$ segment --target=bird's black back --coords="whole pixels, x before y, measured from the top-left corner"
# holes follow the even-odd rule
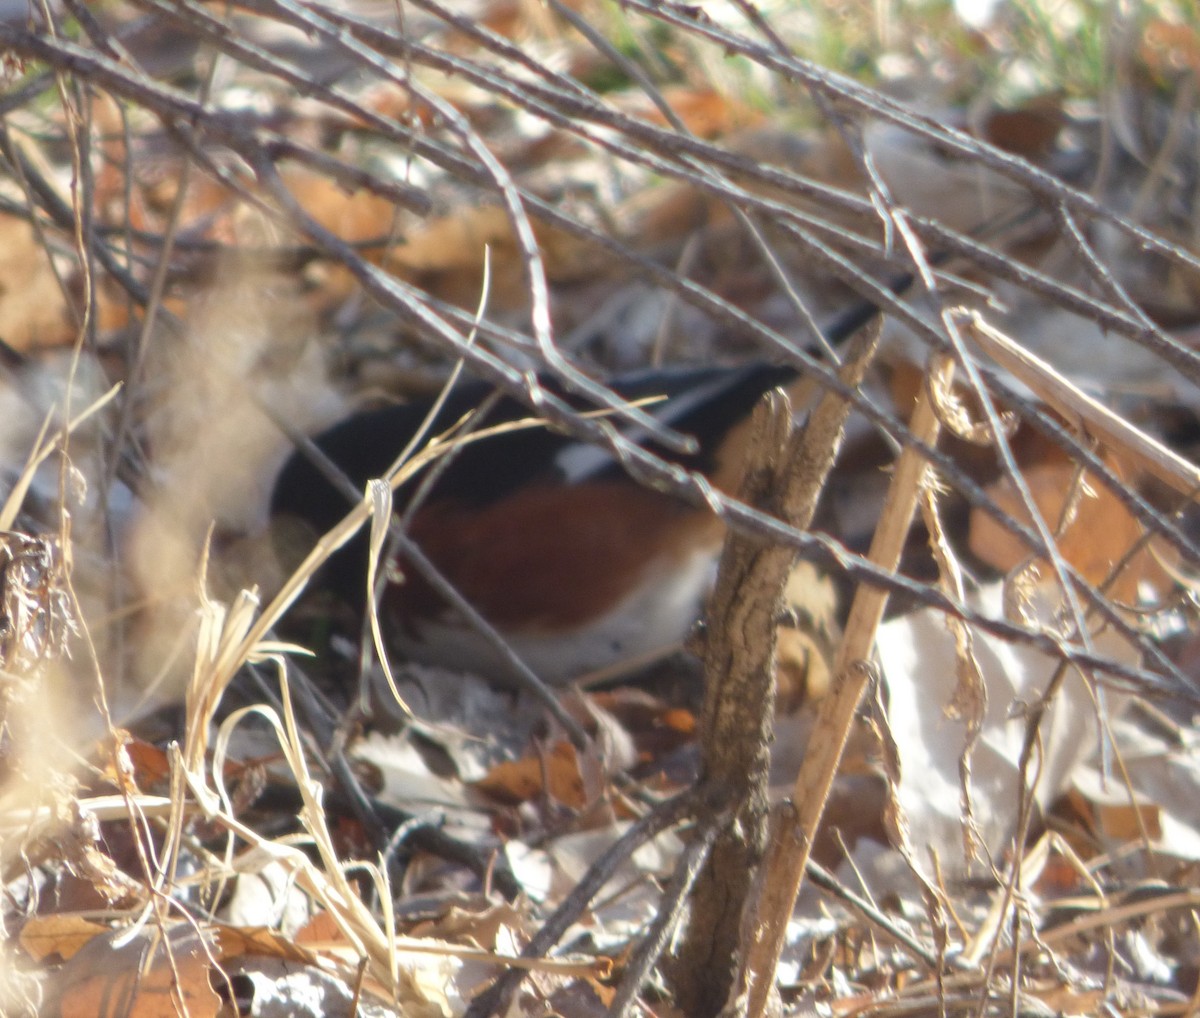
[[[795,369],[762,363],[732,368],[716,367],[652,371],[621,377],[609,383],[613,392],[626,401],[665,397],[643,408],[669,428],[694,438],[698,451],[687,456],[665,449],[649,439],[639,442],[662,457],[702,473],[712,469],[722,438],[749,414],[764,393],[795,378]],[[460,446],[452,454],[427,495],[429,503],[449,499],[462,506],[497,503],[516,490],[535,482],[568,483],[562,464],[581,443],[546,426],[534,425]],[[361,493],[370,479],[383,475],[426,420],[431,403],[415,402],[356,414],[314,438],[315,443]],[[351,507],[346,496],[302,450],[289,457],[275,484],[271,504],[272,518],[298,517],[320,534],[341,520]],[[427,430],[429,437],[440,435],[485,403],[496,390],[486,383],[469,379],[454,387]],[[324,580],[345,595],[360,591],[365,560],[365,542],[359,539],[331,562]],[[531,417],[528,407],[514,399],[501,395],[472,423],[475,430]],[[597,451],[586,476],[598,480],[620,476],[622,469],[615,459]],[[556,384],[543,380],[544,388],[582,410],[587,408],[583,401],[566,395]],[[397,492],[395,507],[401,512],[418,485],[412,481]],[[631,440],[640,440],[636,428],[625,428]]]

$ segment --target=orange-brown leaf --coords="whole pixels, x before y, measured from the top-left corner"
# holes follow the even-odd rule
[[[95,937],[107,932],[109,928],[76,915],[64,914],[32,916],[20,930],[19,943],[26,953],[38,961],[57,958],[65,961],[70,959],[86,944]]]
[[[479,789],[501,800],[512,803],[528,801],[544,793],[560,803],[577,808],[583,807],[587,802],[576,750],[568,742],[560,741],[547,753],[502,763],[493,768],[489,774],[476,784]]]

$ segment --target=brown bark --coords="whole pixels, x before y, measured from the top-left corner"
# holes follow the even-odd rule
[[[694,887],[685,934],[666,970],[681,1013],[698,1018],[719,1014],[727,1003],[738,968],[744,909],[766,844],[767,776],[774,715],[774,654],[784,589],[794,558],[792,550],[731,532],[726,543],[702,641],[707,683],[706,700],[701,720],[702,781],[720,794],[714,798],[723,804],[698,821],[722,826],[710,856]],[[794,430],[790,406],[782,393],[771,393],[757,412],[740,499],[800,529],[810,524],[821,488],[836,455],[848,406],[843,399],[826,394],[801,432]],[[875,335],[863,336],[853,349],[845,380],[856,385],[874,346]]]

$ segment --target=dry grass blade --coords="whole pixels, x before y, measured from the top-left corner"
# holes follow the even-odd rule
[[[985,321],[983,317],[976,313],[965,316],[969,333],[982,350],[1081,430],[1101,439],[1182,495],[1192,499],[1200,489],[1200,469],[1130,422],[1088,395],[1045,361]]]

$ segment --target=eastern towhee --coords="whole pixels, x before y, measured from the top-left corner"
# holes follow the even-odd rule
[[[696,619],[713,577],[724,534],[723,524],[709,511],[635,483],[609,453],[544,427],[531,427],[487,437],[459,448],[420,495],[405,534],[544,681],[563,682],[626,661],[648,658],[679,643]],[[696,453],[683,456],[643,442],[667,459],[704,475],[721,490],[735,492],[741,471],[741,444],[751,412],[766,391],[795,382],[799,373],[791,367],[754,363],[742,366],[651,371],[609,381],[610,390],[627,401],[662,397],[644,408],[667,427],[696,439]],[[500,677],[495,647],[446,603],[420,574],[400,559],[380,598],[380,617],[392,650],[411,660]],[[315,438],[315,443],[361,492],[368,480],[384,473],[428,417],[432,402],[418,402],[358,413]],[[319,534],[331,529],[349,510],[347,498],[302,451],[289,458],[275,484],[272,517],[297,517]],[[454,387],[425,433],[437,436],[482,405],[477,427],[530,418],[528,407],[471,380]],[[366,602],[366,541],[361,537],[329,561],[320,580],[354,604]],[[397,491],[394,510],[401,516],[422,485],[420,476]],[[836,342],[870,315],[848,316],[830,332]],[[546,381],[547,389],[566,399],[560,388]]]

